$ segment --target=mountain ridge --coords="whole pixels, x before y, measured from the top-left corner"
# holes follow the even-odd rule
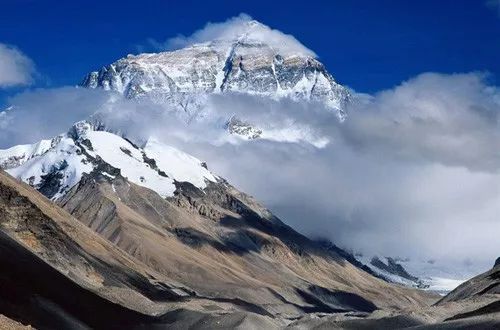
[[[115,91],[129,98],[138,98],[147,95],[157,102],[176,106],[179,110],[193,114],[201,109],[203,101],[201,96],[213,93],[243,93],[277,99],[288,98],[295,100],[317,101],[338,115],[342,121],[345,117],[345,105],[351,101],[351,94],[346,88],[338,84],[322,63],[311,56],[299,53],[285,54],[263,42],[239,38],[235,40],[219,40],[192,45],[178,50],[156,53],[148,53],[128,56],[89,74],[81,81],[81,86],[88,88],[99,88]]]
[[[33,186],[99,235],[159,274],[168,278],[167,283],[181,283],[186,292],[194,292],[196,296],[229,302],[237,298],[248,304],[264,307],[269,314],[300,315],[306,311],[368,311],[384,306],[420,305],[432,297],[409,289],[393,287],[365,272],[345,259],[338,249],[327,249],[294,231],[251,197],[238,191],[223,179],[209,172],[201,161],[181,152],[159,144],[154,148],[146,146],[142,148],[117,135],[101,130],[103,126],[80,122],[73,126],[69,133],[58,136],[47,151],[31,158],[18,155],[10,156],[24,161],[20,166],[6,171]],[[175,165],[177,160],[182,165],[191,163],[195,172],[185,174],[183,166]],[[375,292],[373,287],[385,287],[382,294]],[[347,282],[342,274],[352,279]]]

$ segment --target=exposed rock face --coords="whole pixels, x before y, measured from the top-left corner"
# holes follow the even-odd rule
[[[227,131],[231,134],[236,134],[251,140],[259,138],[262,134],[262,130],[255,127],[248,123],[246,123],[233,116],[227,121],[226,126]]]
[[[417,281],[418,279],[410,274],[399,264],[392,258],[387,258],[387,263],[382,262],[378,257],[373,257],[370,263],[370,264],[380,269],[387,271],[387,272],[407,279],[413,281]]]
[[[206,181],[216,181],[216,177],[205,168],[201,161],[174,148],[150,139],[143,148],[139,147],[127,140],[114,134],[104,131],[104,125],[87,121],[82,121],[73,125],[68,133],[60,135],[48,141],[47,146],[43,151],[26,157],[26,150],[34,150],[39,143],[29,146],[22,146],[0,151],[0,164],[7,164],[4,168],[12,175],[36,188],[49,198],[55,200],[60,198],[79,182],[84,174],[97,173],[112,178],[120,173],[131,181],[153,189],[163,197],[172,196],[176,188],[175,181],[187,181],[201,188],[206,186]],[[16,159],[15,167],[11,160]]]
[[[177,106],[184,112],[195,112],[203,101],[197,96],[209,93],[244,93],[269,97],[277,99],[286,97],[296,100],[316,101],[337,112],[340,118],[345,118],[345,105],[351,99],[347,89],[337,83],[332,76],[319,61],[307,54],[295,53],[284,53],[279,50],[252,38],[249,32],[261,23],[249,22],[245,33],[229,40],[220,40],[194,45],[175,51],[150,54],[131,55],[97,71],[89,73],[82,82],[82,86],[116,91],[131,99],[147,95],[159,102],[168,102]]]

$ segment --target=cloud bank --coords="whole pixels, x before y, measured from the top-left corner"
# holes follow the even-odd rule
[[[464,167],[473,171],[490,171],[495,172],[500,169],[500,110],[500,91],[497,87],[487,85],[487,76],[479,73],[444,75],[428,73],[416,77],[391,90],[379,93],[371,101],[355,105],[350,114],[350,119],[341,129],[342,137],[348,144],[362,152],[390,155],[408,159],[414,162],[423,161],[439,163],[446,166]]]
[[[118,131],[139,142],[153,136],[207,161],[210,169],[227,179],[242,190],[255,196],[286,222],[311,237],[326,237],[343,247],[366,253],[436,260],[457,265],[473,264],[476,272],[486,269],[496,257],[500,248],[498,215],[500,211],[500,117],[500,92],[498,87],[489,84],[487,75],[476,73],[448,75],[428,73],[418,76],[392,89],[358,99],[351,107],[346,121],[340,124],[336,117],[321,106],[238,95],[209,96],[207,109],[188,124],[171,109],[157,104],[124,100],[115,95],[81,89],[44,90],[22,94],[12,99],[13,109],[0,117],[8,133],[0,134],[0,146],[15,144],[35,136],[31,133],[36,131],[37,139],[67,130],[72,122],[98,110],[100,118]],[[230,135],[222,128],[224,123],[232,114],[266,131],[277,132],[287,139],[263,139],[250,141]]]
[[[213,41],[234,41],[238,40],[264,43],[279,51],[283,55],[295,54],[297,53],[313,57],[317,55],[301,43],[293,36],[271,28],[254,20],[248,14],[240,14],[240,15],[229,19],[224,22],[214,23],[207,23],[204,28],[196,31],[190,36],[179,35],[164,42],[160,42],[150,39],[151,45],[158,49],[165,50],[170,50],[182,48],[195,44]]]
[[[341,245],[367,254],[398,255],[404,257],[432,259],[454,265],[475,264],[476,271],[488,269],[500,250],[498,235],[500,224],[497,219],[500,209],[500,120],[500,90],[488,84],[487,76],[476,73],[449,75],[429,73],[414,78],[393,89],[382,92],[353,104],[347,120],[341,124],[319,108],[315,109],[269,104],[267,108],[258,108],[249,103],[247,110],[250,119],[262,125],[272,122],[283,127],[290,123],[304,127],[329,141],[323,148],[316,148],[305,140],[294,143],[279,143],[272,141],[257,141],[213,147],[209,145],[189,144],[180,145],[203,159],[216,171],[261,200],[288,223],[312,237],[326,237]],[[275,106],[287,120],[271,115]]]
[[[15,47],[3,44],[0,43],[0,88],[21,85],[28,85],[32,83],[35,70],[32,60]]]
[[[71,87],[64,87],[53,89],[37,89],[20,93],[8,99],[7,102],[11,105],[8,110],[0,112],[0,148],[6,148],[14,145],[31,143],[46,138],[50,138],[66,131],[75,122],[84,119],[99,110],[106,109],[106,105],[110,100],[110,96],[102,91]]]

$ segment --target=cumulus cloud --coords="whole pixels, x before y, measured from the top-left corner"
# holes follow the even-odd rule
[[[284,55],[299,53],[309,56],[316,57],[316,54],[301,43],[293,36],[271,28],[254,20],[248,14],[240,14],[240,15],[229,19],[224,22],[214,23],[208,23],[201,29],[189,36],[179,35],[164,42],[159,42],[152,39],[149,40],[152,46],[159,49],[168,50],[179,49],[194,44],[208,42],[214,40],[233,41],[238,40],[265,43],[277,50]]]
[[[22,108],[29,109],[18,115],[17,125],[7,124],[10,134],[0,136],[0,143],[24,135],[15,131],[34,132],[41,127],[45,134],[65,131],[72,121],[98,110],[100,119],[139,143],[152,135],[208,162],[209,168],[241,189],[255,196],[286,222],[307,235],[328,238],[343,247],[364,253],[427,259],[462,265],[472,259],[475,273],[487,269],[500,249],[498,215],[500,211],[500,160],[498,156],[500,96],[498,87],[489,84],[487,76],[477,73],[447,75],[428,73],[414,78],[393,89],[360,98],[351,108],[347,120],[340,124],[335,115],[320,106],[241,95],[216,95],[207,99],[208,106],[192,120],[177,116],[173,109],[143,100],[139,102],[126,100],[96,91],[68,89],[22,94],[13,99],[14,108],[9,113],[0,115],[0,125]],[[229,135],[223,128],[226,119],[233,115],[262,129],[281,133],[286,139],[267,138],[250,141]],[[63,110],[71,109],[75,114],[66,114]],[[326,141],[317,145],[316,140]]]
[[[0,87],[9,87],[19,85],[26,85],[31,84],[33,80],[33,76],[35,72],[32,60],[15,47],[3,44],[0,43]]]
[[[431,161],[453,166],[464,166],[471,170],[499,171],[500,165],[500,123],[500,91],[497,87],[486,85],[487,76],[479,73],[444,75],[429,73],[415,77],[392,90],[379,93],[372,100],[355,105],[349,120],[341,128],[342,137],[349,144],[363,152],[372,152],[412,159],[414,161]]]

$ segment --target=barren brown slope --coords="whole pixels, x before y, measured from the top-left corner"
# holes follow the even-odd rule
[[[427,306],[436,300],[434,295],[389,284],[370,275],[347,261],[334,250],[329,250],[292,230],[250,197],[238,191],[225,182],[211,183],[202,191],[186,183],[178,183],[176,197],[165,200],[151,190],[132,184],[119,175],[114,179],[97,175],[86,177],[58,203],[80,220],[135,258],[155,270],[169,281],[173,281],[191,289],[198,295],[221,301],[232,301],[236,299],[261,307],[272,315],[293,318],[311,312],[361,311],[370,312],[378,308],[397,309]]]
[[[11,319],[43,329],[74,329],[91,328],[104,329],[126,327],[131,328],[155,324],[162,329],[175,320],[179,309],[193,310],[194,315],[204,315],[201,311],[207,306],[223,313],[251,310],[263,323],[270,322],[257,307],[243,304],[209,301],[200,297],[195,297],[192,292],[171,282],[165,282],[161,276],[104,239],[27,185],[21,184],[3,172],[0,172],[0,284],[0,313]],[[221,316],[213,315],[210,319],[216,319]]]
[[[243,327],[275,328],[284,326],[292,319],[313,312],[371,311],[376,308],[416,308],[427,305],[433,298],[419,292],[390,285],[360,270],[343,259],[333,251],[325,249],[290,229],[248,197],[223,182],[206,190],[203,195],[192,195],[198,192],[180,184],[177,197],[166,201],[151,191],[134,185],[119,177],[112,182],[90,176],[74,190],[65,202],[67,208],[80,197],[78,204],[85,210],[79,217],[94,211],[92,228],[102,228],[99,235],[33,189],[0,171],[0,313],[17,321],[43,328],[104,328],[154,326],[158,328],[181,327],[211,328],[222,325],[226,328]],[[107,226],[115,226],[113,231],[106,231]],[[150,212],[147,219],[144,215],[145,209]],[[106,239],[113,237],[114,245]]]

